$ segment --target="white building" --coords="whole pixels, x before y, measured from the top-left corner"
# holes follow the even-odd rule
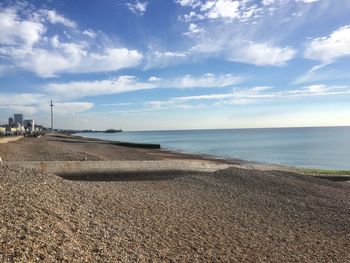
[[[0,135],[5,135],[6,133],[6,128],[4,127],[0,127]]]

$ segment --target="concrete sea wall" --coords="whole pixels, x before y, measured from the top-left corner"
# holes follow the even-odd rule
[[[8,136],[4,137],[0,137],[0,144],[2,144],[10,142],[19,140],[23,138],[23,136]]]
[[[26,168],[33,168],[42,169],[50,173],[58,174],[60,175],[76,173],[94,173],[133,172],[176,171],[210,172],[212,172],[233,166],[232,165],[213,162],[209,161],[189,160],[157,160],[155,161],[57,161],[35,162],[21,162],[16,164]]]

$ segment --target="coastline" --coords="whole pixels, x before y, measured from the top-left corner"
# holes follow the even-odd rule
[[[256,162],[244,160],[243,159],[231,158],[226,158],[219,156],[212,155],[201,153],[194,153],[178,150],[163,148],[161,144],[138,143],[123,141],[115,141],[100,139],[92,137],[76,135],[77,134],[72,134],[69,136],[77,137],[83,139],[94,140],[114,144],[119,146],[130,147],[149,149],[159,149],[161,152],[168,153],[180,156],[188,157],[196,159],[214,160],[222,162],[227,162],[237,164],[247,164],[252,163],[250,164],[256,163]]]
[[[98,133],[84,134],[77,134],[79,135],[103,139],[147,143],[159,143],[168,149],[183,152],[214,155],[226,159],[234,158],[262,163],[271,163],[294,167],[301,167],[311,169],[350,170],[348,155],[350,147],[347,135],[350,131],[349,127],[336,127],[328,128],[312,127],[314,128],[274,129],[260,129],[240,130],[234,129],[224,130],[220,129],[212,130],[185,130],[176,132],[171,130],[167,131],[124,132],[116,135]]]
[[[200,153],[194,153],[178,150],[169,149],[163,148],[160,144],[156,144],[160,150],[166,152],[186,156],[190,156],[195,159],[215,160],[225,162],[236,165],[236,167],[245,169],[270,170],[278,170],[282,171],[300,173],[307,176],[307,175],[312,176],[338,181],[350,181],[350,170],[330,169],[323,169],[315,167],[311,167],[291,166],[281,164],[260,162],[256,161],[225,157]],[[71,134],[71,136],[86,139],[90,139],[100,141],[104,141],[112,143],[117,143],[115,144],[128,147],[129,144],[135,144],[135,147],[143,148],[144,144],[147,146],[144,148],[153,148],[151,143],[151,147],[147,147],[148,143],[136,143],[120,141],[114,141],[99,139],[93,137],[76,135],[77,134]]]
[[[226,169],[202,172],[172,170],[156,171],[125,171],[104,175],[92,173],[87,176],[85,171],[74,178],[57,175],[41,169],[25,168],[18,164],[26,162],[77,162],[83,165],[96,162],[159,163],[164,161],[177,162],[191,162],[195,160],[216,165],[229,164],[228,160],[217,160],[156,149],[127,148],[103,141],[55,134],[36,138],[29,138],[1,145],[0,154],[5,164],[0,164],[0,219],[2,223],[0,230],[0,261],[105,262],[187,261],[210,262],[255,262],[259,261],[280,262],[330,262],[345,262],[350,260],[349,246],[350,218],[349,184],[302,175],[298,173],[273,169],[260,170],[243,164],[236,164]]]

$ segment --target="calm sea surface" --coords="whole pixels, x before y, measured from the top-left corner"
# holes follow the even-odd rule
[[[119,141],[149,143],[155,143],[160,144],[163,148],[185,152],[213,155],[218,157],[233,158],[269,163],[273,163],[293,166],[323,168],[334,169],[350,169],[350,127],[329,127],[325,128],[288,128],[266,129],[238,129],[216,130],[160,131],[132,132],[126,132],[109,134],[103,133],[91,133],[77,134],[82,136],[87,137]]]

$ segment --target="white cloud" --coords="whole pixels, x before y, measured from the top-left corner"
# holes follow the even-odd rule
[[[71,98],[78,98],[88,96],[96,96],[110,94],[115,94],[133,91],[139,90],[150,89],[154,88],[156,86],[154,84],[147,82],[140,82],[136,77],[132,76],[121,76],[114,79],[107,80],[91,81],[83,81],[63,83],[52,83],[45,86],[46,91],[50,93],[64,97]]]
[[[105,48],[102,52],[98,53],[89,52],[86,45],[83,43],[61,43],[57,37],[53,37],[51,40],[52,49],[37,48],[27,49],[18,49],[14,48],[6,49],[0,49],[0,53],[5,54],[11,57],[16,65],[22,68],[33,72],[42,77],[55,77],[57,74],[66,72],[71,73],[106,72],[111,71],[116,71],[122,68],[125,68],[137,66],[141,61],[144,56],[135,50],[129,50],[125,48]]]
[[[85,72],[96,72],[111,71],[115,71],[122,68],[127,68],[134,67],[140,64],[143,57],[143,55],[136,50],[130,50],[126,48],[105,48],[103,53],[91,53],[87,56],[83,58],[81,65],[77,67],[76,71]]]
[[[289,47],[282,48],[271,45],[267,43],[259,43],[247,42],[239,47],[233,48],[231,52],[229,52],[227,59],[233,61],[235,61],[263,66],[267,65],[270,66],[281,66],[285,64],[295,56],[296,52],[295,50]]]
[[[3,9],[0,9],[0,44],[9,45],[16,45],[23,44],[27,46],[31,46],[35,43],[39,41],[46,29],[44,25],[41,22],[37,21],[32,17],[25,20],[20,19],[17,14],[17,10],[14,8],[7,8]]]
[[[280,47],[267,43],[261,43],[250,41],[244,41],[242,40],[238,41],[234,40],[230,43],[228,43],[222,39],[217,40],[219,41],[214,40],[211,44],[208,40],[208,42],[201,43],[193,48],[193,52],[197,52],[200,54],[206,54],[210,56],[222,56],[225,60],[244,63],[253,64],[259,66],[282,66],[295,57],[296,52],[293,48],[289,47]]]
[[[232,97],[232,93],[220,93],[218,94],[209,94],[201,95],[189,96],[179,97],[175,97],[170,100],[174,101],[189,101],[206,100],[220,100]]]
[[[327,68],[329,69],[325,69],[314,71],[310,71],[305,74],[298,77],[293,83],[294,84],[307,83],[311,83],[328,81],[332,81],[336,80],[338,81],[342,80],[344,81],[348,81],[350,80],[350,76],[348,72],[345,68],[343,69],[335,69]]]
[[[66,114],[79,113],[84,112],[94,107],[94,104],[90,102],[58,102],[54,104],[54,105],[55,114],[59,114],[63,115]]]
[[[54,10],[41,10],[41,11],[47,18],[50,23],[55,24],[61,24],[67,27],[76,28],[76,23],[73,21],[59,14]]]
[[[182,6],[189,6],[193,8],[194,8],[201,5],[201,1],[199,0],[177,0],[176,2]]]
[[[161,78],[154,76],[150,76],[152,77],[149,77],[148,81],[152,82],[156,82],[161,80]]]
[[[327,64],[332,63],[337,59],[343,57],[350,55],[350,25],[347,25],[338,29],[332,33],[328,36],[313,39],[308,45],[305,51],[305,57],[311,59],[320,61]]]
[[[181,1],[176,1],[179,5],[189,7],[197,11],[193,11],[183,16],[183,20],[187,21],[191,21],[197,19],[201,20],[205,18],[212,20],[220,19],[229,20],[247,21],[247,19],[254,18],[261,10],[258,5],[254,3],[254,1],[225,0],[207,0],[203,1],[197,0],[179,0]]]
[[[311,93],[319,93],[326,92],[327,90],[327,86],[323,84],[319,84],[315,85],[311,85],[307,87],[307,90]]]
[[[180,20],[185,20],[183,21],[189,22],[198,20],[202,20],[206,17],[193,11],[190,11],[190,13],[184,15],[179,17]]]
[[[239,83],[242,82],[242,78],[240,77],[235,76],[231,74],[220,75],[216,75],[209,73],[199,76],[197,76],[187,75],[183,77],[174,79],[169,81],[165,81],[165,85],[170,87],[181,88],[197,88],[201,87],[210,88],[215,88],[226,87],[234,85]]]
[[[152,76],[146,81],[140,81],[134,76],[120,76],[117,78],[108,80],[82,81],[62,83],[51,83],[43,87],[50,94],[65,98],[79,98],[89,96],[97,96],[109,94],[115,94],[135,91],[148,89],[165,88],[174,88],[178,89],[193,88],[219,88],[232,86],[243,81],[242,77],[233,76],[232,74],[218,75],[207,73],[207,74],[196,76],[188,75],[180,77],[168,79],[163,79],[158,77]]]
[[[0,93],[0,109],[12,112],[20,112],[26,115],[33,116],[33,115],[48,112],[49,108],[49,102],[51,98],[47,94],[37,93]],[[87,110],[92,108],[95,104],[88,102],[70,102],[72,101],[64,102],[57,99],[54,104],[55,114],[61,115],[78,113],[83,112]]]
[[[262,5],[265,6],[271,5],[275,3],[275,0],[262,0]]]
[[[167,100],[161,101],[151,101],[146,104],[146,109],[151,110],[160,110],[172,108],[187,109],[195,108],[214,107],[236,104],[237,105],[241,105],[250,104],[256,102],[256,99],[264,99],[272,97],[276,95],[272,95],[266,94],[263,92],[271,88],[269,87],[255,87],[247,89],[235,89],[231,92],[227,93],[219,93],[199,95],[192,96],[176,97],[171,98]]]
[[[281,23],[282,19],[286,19],[286,12],[282,9],[289,7],[292,2],[295,6],[294,0],[266,0],[261,2],[253,1],[223,0],[206,0],[202,1],[177,1],[178,4],[188,7],[192,9],[189,13],[181,16],[181,20],[187,23],[187,30],[182,34],[192,37],[187,41],[192,41],[191,55],[196,59],[206,57],[217,57],[229,61],[252,64],[259,66],[282,66],[295,57],[296,51],[293,47],[280,45],[284,31],[277,35],[271,34],[266,34],[261,32],[269,28],[269,33],[277,30],[275,25]],[[276,18],[273,10],[280,8],[282,13],[278,13]],[[292,11],[298,11],[300,7],[295,7]],[[197,19],[201,15],[204,19]],[[283,12],[283,16],[279,17]]]
[[[177,52],[167,51],[165,52],[155,51],[147,54],[145,61],[145,66],[144,64],[145,69],[156,68],[163,68],[172,65],[178,64],[187,61],[188,55],[187,53],[181,52]]]
[[[7,45],[19,46],[24,45],[23,49],[24,48],[29,48],[42,40],[44,33],[46,33],[47,29],[44,23],[46,18],[50,23],[60,23],[66,26],[74,28],[76,27],[76,24],[72,21],[60,15],[54,10],[47,10],[41,9],[37,12],[25,12],[17,6],[13,6],[6,8],[0,8],[0,44]]]
[[[47,98],[44,94],[30,93],[0,93],[0,107],[6,107],[11,105],[14,106],[30,106],[34,105],[39,104],[45,101]]]
[[[137,66],[141,61],[144,56],[135,50],[129,50],[125,48],[105,48],[102,52],[98,53],[89,52],[83,43],[61,43],[54,38],[52,40],[52,49],[35,48],[29,49],[5,48],[0,49],[0,54],[4,55],[11,58],[14,65],[35,73],[41,77],[55,77],[57,74],[66,72],[71,73],[103,72],[116,71],[122,68],[125,68]]]
[[[188,31],[182,34],[186,35],[193,36],[200,33],[204,32],[204,30],[197,25],[193,23],[190,23],[189,28],[188,26]]]
[[[137,2],[133,3],[128,3],[126,4],[130,11],[135,14],[142,15],[146,12],[147,8],[148,2],[135,1]]]
[[[86,29],[88,30],[84,30],[83,33],[84,35],[89,36],[89,37],[94,39],[95,38],[97,37],[97,33],[91,29]]]
[[[201,10],[207,11],[206,16],[211,19],[222,18],[228,18],[232,19],[235,18],[239,18],[240,14],[239,9],[240,5],[240,1],[222,0],[219,0],[215,1],[209,1],[204,5],[201,8]]]
[[[34,106],[16,105],[9,105],[5,107],[4,106],[3,110],[11,111],[10,116],[15,112],[19,112],[23,114],[25,115],[23,116],[31,116],[37,113],[38,113],[38,108]],[[0,107],[1,108],[2,108],[1,104]]]
[[[310,3],[318,2],[320,0],[294,0],[297,2]]]
[[[280,99],[279,100],[295,99],[303,97],[318,96],[324,96],[345,95],[350,94],[350,87],[346,86],[327,86],[322,84],[318,84],[291,90],[281,91],[275,91],[270,87],[237,88],[233,89],[232,92],[226,93],[218,93],[197,95],[193,96],[175,97],[166,100],[158,101],[151,101],[146,103],[144,110],[162,110],[172,108],[188,109],[191,108],[216,107],[221,107],[227,105],[243,105],[256,103],[262,100]]]
[[[135,67],[141,63],[143,56],[139,51],[130,49],[117,45],[113,45],[109,39],[97,39],[97,35],[93,30],[89,29],[82,32],[76,31],[76,23],[60,15],[54,10],[49,10],[43,9],[26,11],[24,7],[18,6],[14,6],[9,8],[0,8],[0,56],[7,60],[7,68],[17,69],[18,68],[33,72],[41,77],[55,77],[59,74],[64,73],[78,73],[105,72],[116,71],[123,68]],[[65,26],[64,31],[59,35],[51,36],[48,34],[50,23],[59,23]],[[81,39],[86,39],[85,34],[94,40],[87,42]],[[60,39],[69,39],[64,41]]]
[[[283,2],[288,3],[288,1],[282,0],[262,0],[262,5],[265,6],[269,6],[274,4]],[[294,2],[299,3],[303,3],[307,4],[317,2],[321,0],[294,0]]]
[[[337,95],[341,95],[350,94],[350,87],[348,86],[329,86],[322,84],[314,84],[299,89],[291,90],[284,92],[280,92],[281,97],[282,96],[289,97],[295,97],[314,96],[324,96]]]
[[[39,48],[35,48],[26,50],[16,49],[10,49],[8,53],[12,58],[14,62],[17,66],[27,70],[33,72],[42,77],[53,77],[58,73],[77,66],[80,62],[83,54],[81,48],[80,50],[81,45],[72,43],[61,45],[55,50],[48,50]]]

